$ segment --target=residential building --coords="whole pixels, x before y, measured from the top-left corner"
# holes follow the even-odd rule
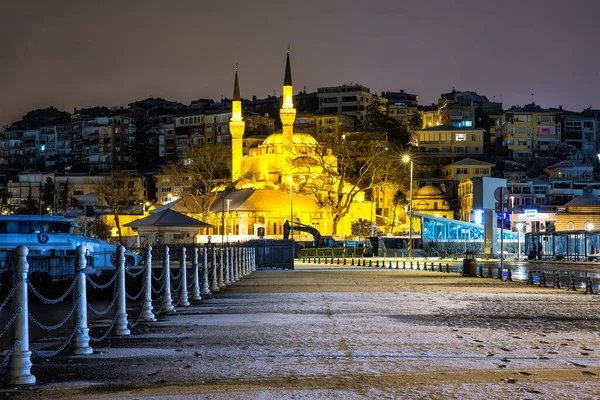
[[[434,104],[431,105],[419,107],[419,111],[421,115],[421,118],[423,122],[423,128],[433,127],[441,125],[441,115],[438,106]]]
[[[403,89],[398,92],[382,92],[381,97],[387,100],[387,114],[388,116],[399,120],[408,125],[413,115],[419,112],[418,105],[418,96],[414,94],[406,93]]]
[[[586,116],[579,114],[566,114],[562,116],[562,123],[563,141],[577,148],[583,155],[587,161],[594,163],[598,162],[597,153],[598,155],[598,120],[593,116]]]
[[[20,121],[9,125],[0,135],[0,160],[3,166],[8,166],[19,167],[23,165],[23,150],[24,128],[24,124]]]
[[[356,84],[345,85],[345,84],[340,86],[326,87],[322,87],[318,88],[317,96],[319,101],[319,109],[322,109],[325,114],[342,114],[354,117],[359,122],[363,122],[366,115],[366,107],[373,102],[375,96],[371,94],[369,88]],[[381,99],[384,103],[388,101]]]
[[[501,115],[496,122],[496,132],[502,137],[502,145],[508,152],[511,157],[531,159],[533,157],[544,157],[551,156],[555,147],[561,143],[561,129],[560,116],[563,112],[562,109],[544,109],[534,103],[521,108],[512,108]]]
[[[510,193],[509,202],[509,207],[508,211],[512,214],[520,214],[526,209],[535,209],[541,211],[551,211],[552,207],[548,206],[548,198],[550,186],[548,182],[540,179],[518,179],[516,180],[507,180],[507,187]]]
[[[416,132],[418,148],[420,153],[443,153],[447,155],[482,155],[484,151],[484,130],[471,128],[457,128],[447,125],[442,125],[422,129]]]
[[[441,124],[447,124],[456,127],[482,127],[483,117],[492,114],[500,113],[502,110],[502,104],[494,101],[490,102],[486,96],[482,96],[472,91],[456,91],[454,88],[451,92],[442,94],[438,102],[438,107],[440,114]]]
[[[298,114],[294,123],[294,130],[299,133],[320,134],[329,134],[340,135],[344,132],[353,131],[355,126],[353,118],[343,114],[326,114],[319,112],[311,114]]]

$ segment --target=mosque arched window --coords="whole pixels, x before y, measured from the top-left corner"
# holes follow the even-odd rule
[[[435,201],[433,206],[434,210],[438,210],[438,203],[436,202]]]
[[[574,224],[573,222],[569,222],[567,226],[567,230],[571,231],[574,230]]]

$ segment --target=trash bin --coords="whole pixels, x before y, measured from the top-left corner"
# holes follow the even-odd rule
[[[475,277],[477,276],[476,268],[477,268],[476,258],[475,257],[475,253],[471,251],[467,251],[464,256],[463,263],[462,276]]]

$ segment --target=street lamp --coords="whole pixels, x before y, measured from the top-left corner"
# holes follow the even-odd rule
[[[146,208],[150,206],[150,202],[148,201],[144,202],[141,202],[141,204],[143,208],[143,214],[147,213],[146,212]]]
[[[518,237],[518,246],[517,259],[518,261],[521,257],[521,247],[520,234],[524,227],[524,223],[520,222],[516,224],[516,225]]]
[[[289,185],[289,189],[290,189],[289,193],[290,201],[290,227],[291,239],[293,240],[294,235],[293,224],[294,223],[293,218],[293,178],[289,175],[287,178]]]
[[[409,257],[413,258],[412,239],[412,230],[413,232],[412,225],[413,221],[412,220],[412,214],[413,192],[413,161],[409,155],[404,155],[402,158],[402,162],[406,163],[410,163],[410,187],[409,210],[409,236],[408,249]]]
[[[232,200],[230,199],[226,199],[227,205],[227,218],[230,218],[230,204]],[[225,230],[226,228],[227,240],[227,244],[229,241],[229,237],[228,239],[229,231],[226,226]],[[230,230],[232,230],[232,234],[233,233],[233,229]],[[233,226],[231,227],[233,228]]]

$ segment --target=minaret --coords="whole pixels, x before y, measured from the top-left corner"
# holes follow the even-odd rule
[[[232,157],[231,174],[232,182],[238,181],[241,177],[241,163],[243,156],[242,149],[243,145],[242,141],[245,128],[245,124],[242,117],[241,99],[238,78],[238,69],[236,65],[234,89],[232,104],[232,115],[229,124],[229,128],[232,139],[231,148],[232,146]]]
[[[288,48],[283,88],[282,108],[280,110],[280,117],[283,129],[282,130],[284,146],[290,146],[293,142],[293,125],[295,121],[296,111],[293,104],[293,94],[291,73],[289,53],[290,53],[289,45]]]

